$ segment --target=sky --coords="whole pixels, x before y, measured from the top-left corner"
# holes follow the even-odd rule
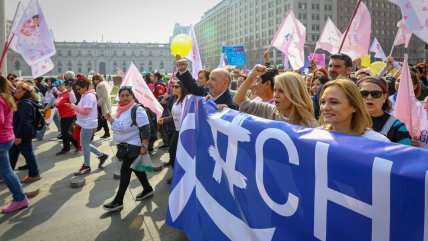
[[[55,41],[103,41],[119,42],[158,43],[167,43],[172,34],[175,23],[179,23],[182,25],[196,24],[207,10],[218,4],[222,0],[182,0],[178,1],[170,0],[122,0],[118,1],[110,0],[38,0],[46,17],[49,28],[52,29]],[[17,0],[5,0],[5,4],[6,18],[13,19],[14,14],[17,6]],[[21,0],[21,4],[26,7],[31,0]]]

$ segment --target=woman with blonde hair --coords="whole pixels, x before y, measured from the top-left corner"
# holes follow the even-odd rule
[[[372,130],[372,120],[366,108],[358,88],[355,83],[348,79],[339,77],[338,79],[326,83],[321,91],[320,105],[321,113],[320,119],[321,129],[340,133],[361,136],[371,139],[383,141],[389,141],[385,136]]]
[[[274,92],[274,105],[266,103],[250,100],[246,95],[248,88],[252,85],[256,78],[266,72],[266,67],[262,65],[256,65],[247,78],[238,90],[234,98],[234,103],[240,106],[240,111],[258,116],[263,118],[288,122],[288,123],[312,128],[318,126],[318,124],[314,117],[314,112],[312,102],[306,88],[304,80],[299,74],[291,72],[286,72],[275,77]],[[218,109],[222,109],[221,105]]]

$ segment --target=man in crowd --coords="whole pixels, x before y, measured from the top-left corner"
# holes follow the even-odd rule
[[[192,78],[191,74],[188,70],[188,61],[185,59],[181,59],[177,61],[178,68],[178,72],[176,76],[183,84],[189,93],[200,96],[205,96],[210,94],[216,104],[226,104],[229,108],[233,109],[237,109],[237,108],[233,101],[233,98],[228,89],[231,81],[231,77],[229,72],[225,69],[221,68],[217,68],[211,71],[208,82],[208,88],[197,84],[195,80]]]
[[[340,54],[335,54],[331,55],[330,60],[328,67],[329,75],[331,80],[334,80],[340,76],[347,77],[348,79],[352,71],[352,60],[348,55],[339,53]]]

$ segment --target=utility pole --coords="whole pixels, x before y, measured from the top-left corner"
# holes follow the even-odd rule
[[[5,6],[5,0],[0,0],[0,49],[2,50],[5,45],[6,41],[6,25]],[[5,75],[7,75],[7,56],[5,56],[2,68],[0,70]]]

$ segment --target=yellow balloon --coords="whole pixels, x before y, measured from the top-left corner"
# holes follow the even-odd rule
[[[364,55],[362,56],[361,57],[361,66],[366,67],[370,66],[370,61],[371,63],[370,59],[370,55]]]
[[[369,68],[377,75],[386,65],[386,63],[379,61],[372,63]]]
[[[192,48],[192,42],[189,36],[185,34],[180,34],[176,36],[175,36],[172,41],[171,44],[171,53],[173,56],[177,56],[178,55],[185,58]]]

